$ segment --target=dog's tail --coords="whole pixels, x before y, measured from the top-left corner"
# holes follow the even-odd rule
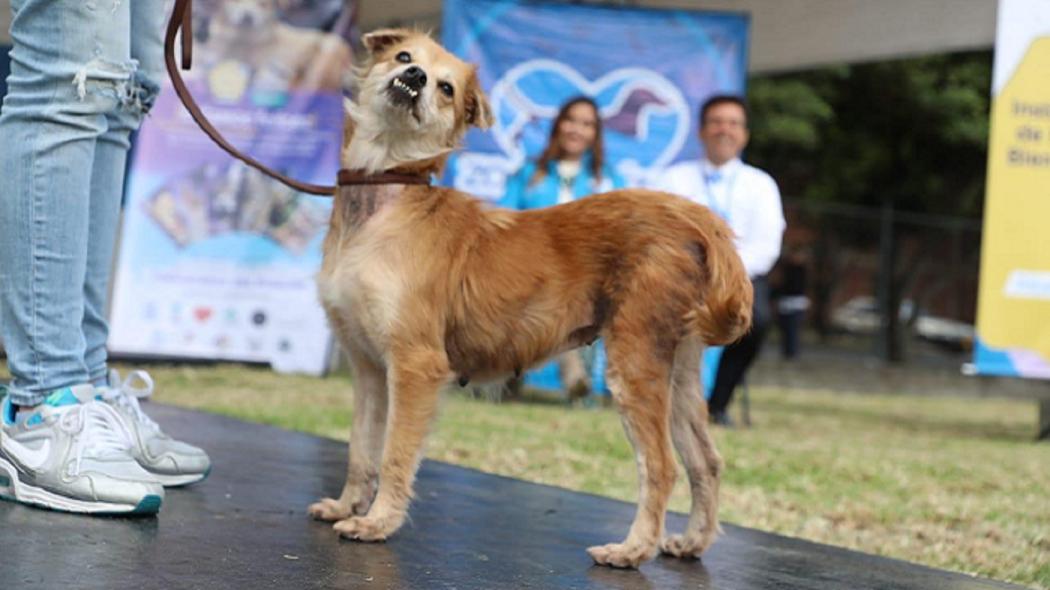
[[[698,333],[707,344],[720,345],[732,343],[744,335],[751,325],[752,318],[753,288],[741,259],[732,240],[733,233],[726,223],[707,209],[692,217],[696,238],[694,255],[697,259],[703,278],[699,303],[690,313],[687,320],[690,331]]]

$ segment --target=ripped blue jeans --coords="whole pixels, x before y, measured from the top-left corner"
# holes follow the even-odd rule
[[[0,110],[0,328],[12,378],[7,390],[16,405],[36,405],[49,392],[69,385],[104,382],[107,371],[106,344],[108,329],[105,317],[111,264],[122,195],[130,136],[156,98],[163,70],[162,35],[166,17],[164,0],[13,0],[11,67],[7,95]]]

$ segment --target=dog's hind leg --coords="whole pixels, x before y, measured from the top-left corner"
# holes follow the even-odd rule
[[[635,450],[639,481],[639,497],[636,517],[624,542],[588,548],[588,552],[597,563],[617,567],[636,567],[656,554],[663,533],[665,513],[676,475],[669,431],[669,383],[672,355],[670,351],[662,353],[653,334],[614,327],[606,340],[609,363],[609,385],[618,408],[625,431]]]
[[[345,344],[353,377],[354,414],[350,440],[347,478],[339,499],[325,498],[311,505],[308,510],[309,515],[321,520],[332,521],[342,520],[352,514],[359,515],[366,514],[373,500],[378,484],[378,475],[386,427],[388,396],[385,369],[349,344]]]
[[[349,517],[334,524],[334,528],[344,537],[366,541],[383,541],[403,524],[412,495],[412,486],[419,465],[424,439],[437,410],[440,389],[453,378],[444,350],[415,346],[394,350],[388,376],[390,388],[390,413],[382,458],[378,491],[374,502],[366,515]]]
[[[668,536],[661,544],[662,552],[679,557],[697,557],[711,545],[720,531],[717,519],[718,496],[723,463],[708,430],[707,405],[702,396],[700,377],[700,366],[703,347],[698,337],[692,336],[683,340],[676,349],[672,380],[671,428],[673,441],[689,479],[692,503],[689,519],[684,534]]]

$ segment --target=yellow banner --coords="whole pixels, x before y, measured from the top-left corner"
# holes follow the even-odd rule
[[[976,354],[977,370],[982,373],[1050,378],[1050,35],[1034,37],[997,95],[993,98],[977,324],[978,340]],[[1000,23],[1000,40],[1004,34],[1004,25]]]

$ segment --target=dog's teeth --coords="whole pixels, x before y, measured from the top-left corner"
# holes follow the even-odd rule
[[[397,88],[403,91],[411,97],[414,98],[418,97],[419,93],[418,91],[411,88],[399,78],[394,78],[392,85]]]

